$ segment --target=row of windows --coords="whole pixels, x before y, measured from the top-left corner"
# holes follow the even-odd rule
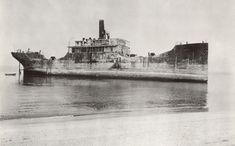
[[[104,52],[104,48],[78,48],[80,49],[76,48],[73,48],[72,51],[73,53],[78,52]],[[110,50],[112,53],[113,49],[114,48],[109,48],[109,52]]]

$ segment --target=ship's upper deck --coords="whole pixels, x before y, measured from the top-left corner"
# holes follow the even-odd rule
[[[78,49],[85,48],[83,49],[90,48],[97,48],[104,47],[102,48],[108,47],[112,47],[121,46],[126,48],[130,48],[130,43],[126,40],[118,38],[112,38],[110,37],[110,33],[105,30],[104,24],[104,20],[100,20],[99,23],[99,37],[98,39],[94,38],[92,39],[91,37],[87,38],[82,38],[82,40],[76,41],[75,40],[75,44],[71,46],[68,46],[68,48],[76,49],[77,47]]]
[[[93,48],[98,47],[96,48],[103,47],[112,47],[120,45],[120,46],[124,46],[129,47],[130,43],[127,41],[123,39],[118,38],[104,39],[94,39],[96,38],[90,39],[92,38],[86,39],[84,38],[80,41],[75,41],[75,44],[71,46],[68,47],[71,48],[88,48],[92,47]]]

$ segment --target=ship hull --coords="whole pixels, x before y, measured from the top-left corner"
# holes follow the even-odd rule
[[[113,63],[102,63],[90,64],[84,63],[76,64],[71,62],[69,63],[56,61],[51,65],[45,64],[40,67],[36,66],[36,67],[33,66],[29,68],[26,67],[24,70],[24,75],[31,76],[60,76],[86,78],[96,78],[119,79],[143,80],[163,81],[194,82],[207,83],[207,65],[190,65],[186,68],[180,69],[176,68],[172,65],[157,63],[149,63],[149,65],[139,63],[134,66],[130,63],[121,63],[122,69],[113,69],[112,67]]]
[[[201,42],[203,43],[179,44],[174,46],[174,48],[169,51],[160,54],[156,56],[154,52],[149,52],[147,56],[145,57],[134,54],[130,54],[130,45],[128,41],[120,38],[110,38],[110,34],[105,31],[104,24],[104,20],[99,20],[99,39],[85,38],[79,41],[75,41],[75,45],[69,45],[66,55],[58,59],[54,56],[48,59],[41,54],[41,51],[37,52],[31,52],[29,48],[27,52],[20,51],[16,52],[12,52],[12,56],[20,62],[24,67],[24,71],[25,75],[55,76],[73,76],[91,78],[102,78],[125,79],[132,79],[168,81],[204,82],[207,82],[208,45],[208,43]]]
[[[179,45],[175,47],[170,51],[164,53],[157,57],[140,57],[132,58],[130,57],[126,59],[118,58],[111,61],[107,59],[99,62],[77,62],[74,56],[76,54],[69,54],[62,58],[56,60],[54,56],[47,60],[44,56],[37,52],[12,52],[12,56],[16,59],[23,65],[24,69],[24,75],[49,76],[74,76],[82,78],[102,78],[123,79],[146,80],[170,81],[191,82],[201,82],[206,83],[208,79],[207,73],[208,69],[207,62],[208,44],[203,43],[201,44]]]
[[[48,73],[36,70],[24,70],[24,75],[29,76],[53,76],[68,77],[72,77],[98,79],[120,79],[137,80],[141,80],[160,81],[179,82],[188,82],[203,83],[207,83],[207,76],[205,75],[199,75],[174,73],[166,73],[146,72],[148,73],[142,72],[138,72],[118,71],[87,71],[65,72],[67,71],[62,72],[52,73]]]

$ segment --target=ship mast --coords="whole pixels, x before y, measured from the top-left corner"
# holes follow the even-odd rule
[[[74,40],[74,37],[70,38],[70,40],[68,42],[68,54],[67,52],[68,56],[67,58],[68,60],[68,68],[70,64],[70,58],[69,54],[70,42],[73,38]]]

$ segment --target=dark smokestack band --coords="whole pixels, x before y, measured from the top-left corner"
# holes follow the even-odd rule
[[[105,33],[104,24],[104,20],[99,20],[99,39],[105,39]]]

